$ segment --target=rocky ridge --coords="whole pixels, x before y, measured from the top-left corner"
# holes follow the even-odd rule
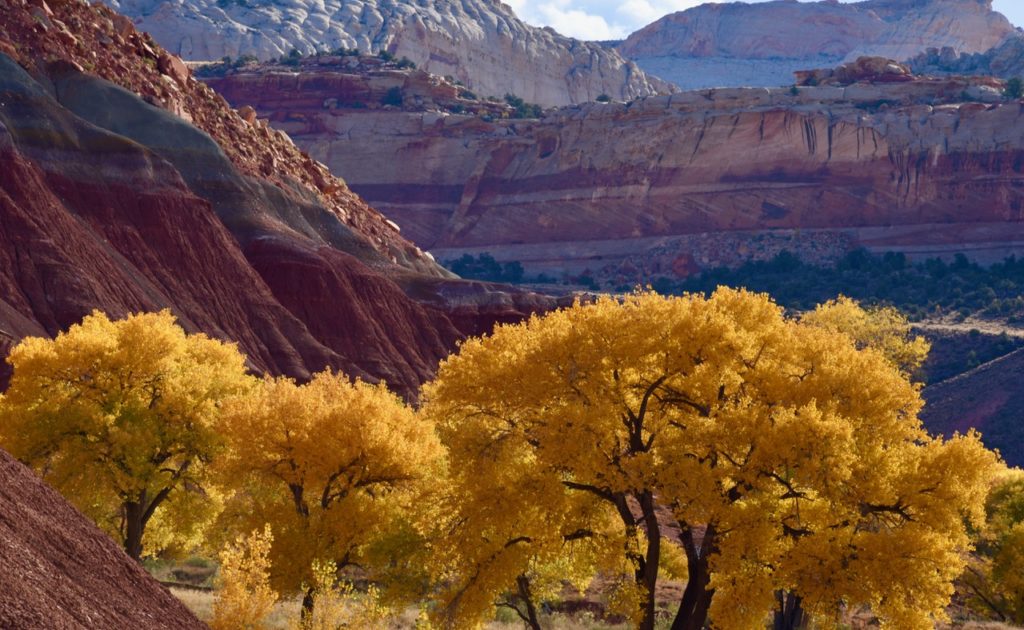
[[[623,55],[636,61],[643,68],[686,89],[729,86],[777,86],[789,84],[792,71],[827,66],[865,56],[877,56],[904,61],[930,48],[949,47],[959,53],[984,52],[1016,33],[1014,27],[1004,16],[992,10],[991,0],[871,0],[849,3],[831,1],[803,2],[776,0],[771,2],[706,4],[666,16],[627,37],[617,48]]]
[[[314,66],[283,72],[269,66],[211,80],[211,84],[235,105],[249,104],[348,181],[353,189],[402,223],[405,235],[443,259],[488,251],[501,261],[520,260],[528,273],[560,277],[588,274],[611,286],[692,273],[701,269],[773,256],[785,248],[817,261],[835,260],[854,247],[904,251],[914,257],[966,253],[978,260],[997,260],[1024,247],[1024,201],[1017,192],[1024,176],[1024,125],[1021,102],[1003,100],[1001,80],[981,77],[915,78],[902,63],[867,57],[834,70],[806,74],[801,80],[820,84],[783,89],[741,88],[694,91],[621,103],[594,103],[548,111],[541,119],[519,120],[467,114],[472,106],[452,97],[450,88],[408,71],[377,74]],[[386,87],[401,89],[403,106],[365,105]]]
[[[914,72],[925,74],[950,74],[959,75],[972,74],[996,76],[1006,79],[1024,77],[1024,36],[1019,34],[1008,38],[1000,44],[984,52],[978,53],[959,52],[952,47],[931,48],[909,60],[908,63]]]
[[[176,3],[157,0],[108,0],[113,7],[134,19],[138,28],[149,32],[169,51],[191,60],[212,60],[249,54],[264,60],[284,55],[295,49],[304,54],[346,48],[368,53],[387,52],[409,59],[436,75],[451,75],[483,95],[515,94],[530,102],[557,105],[593,100],[601,94],[627,99],[670,90],[670,85],[647,75],[615,51],[596,44],[563,37],[550,28],[535,28],[519,20],[508,6],[496,0],[444,0],[383,2],[378,0],[292,0],[272,2],[265,0],[188,0]]]
[[[397,224],[382,217],[288,139],[245,112],[238,112],[191,76],[186,66],[108,8],[70,0],[0,0],[5,19],[0,24],[0,207],[5,220],[0,226],[0,336],[4,350],[25,335],[53,335],[96,307],[116,316],[132,311],[171,308],[186,327],[238,342],[257,370],[300,377],[329,366],[368,379],[382,379],[410,397],[460,338],[551,304],[543,298],[501,288],[459,281],[399,234]]]

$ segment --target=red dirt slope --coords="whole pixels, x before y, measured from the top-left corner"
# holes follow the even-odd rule
[[[1024,355],[1024,350],[1018,350],[1010,354],[982,365],[971,371],[925,388],[923,393],[927,403],[921,417],[930,431],[947,435],[975,428],[979,430],[986,445],[999,450],[1007,463],[1013,466],[1024,466]]]
[[[31,471],[0,450],[0,628],[7,630],[60,630],[69,629],[112,630],[201,629],[205,626],[102,532]]]

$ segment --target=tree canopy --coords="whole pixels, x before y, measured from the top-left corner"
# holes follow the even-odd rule
[[[687,295],[676,299],[643,292],[620,300],[607,297],[497,329],[490,337],[468,341],[440,367],[437,380],[424,389],[425,411],[438,425],[458,495],[450,528],[482,543],[460,555],[461,572],[446,603],[458,618],[484,618],[500,590],[514,590],[513,581],[557,560],[608,570],[608,550],[615,550],[619,571],[631,578],[635,618],[642,629],[654,627],[654,596],[666,519],[678,522],[690,577],[673,628],[701,628],[710,614],[715,627],[744,629],[760,624],[782,595],[794,597],[820,624],[835,621],[842,605],[866,604],[894,628],[925,628],[941,617],[969,545],[964,521],[981,523],[988,479],[998,464],[974,434],[945,441],[928,436],[917,418],[922,402],[917,388],[882,350],[858,346],[853,335],[789,318],[766,296],[721,288],[711,296]]]
[[[411,524],[420,486],[440,472],[442,452],[431,424],[381,385],[350,381],[346,375],[322,372],[302,386],[287,378],[266,379],[252,394],[226,405],[221,427],[229,448],[218,466],[220,480],[232,493],[221,521],[225,532],[247,532],[269,523],[274,538],[269,556],[271,563],[271,585],[282,595],[315,583],[314,563],[332,563],[340,569],[357,565],[372,573],[375,567],[383,571],[397,559],[388,555],[416,534]]]
[[[169,312],[132,315],[116,322],[97,311],[54,339],[26,338],[6,358],[15,371],[9,388],[0,402],[0,445],[27,463],[120,542],[131,556],[138,559],[145,549],[154,552],[177,542],[192,541],[212,515],[211,496],[201,491],[208,480],[208,464],[223,446],[215,425],[222,403],[252,386],[237,348],[200,334],[187,335]]]

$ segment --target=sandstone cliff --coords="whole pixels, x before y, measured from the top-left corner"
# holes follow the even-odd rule
[[[30,470],[0,449],[0,568],[0,627],[10,630],[68,630],[84,628],[99,630],[122,630],[126,628],[143,628],[155,630],[200,630],[207,627],[192,615],[187,608],[151,577],[111,539]]]
[[[211,60],[251,53],[264,60],[285,54],[294,48],[303,53],[349,47],[365,52],[387,51],[408,58],[433,74],[454,76],[483,96],[511,93],[545,106],[589,101],[604,93],[623,100],[669,90],[669,85],[645,75],[636,65],[601,45],[564,37],[549,28],[537,28],[520,21],[508,6],[496,0],[362,1],[358,2],[289,0],[284,1],[188,0],[173,3],[160,0],[108,0],[113,7],[136,20],[137,27],[152,34],[161,45],[186,59]]]
[[[455,280],[319,164],[297,149],[287,137],[231,110],[223,100],[190,76],[184,65],[107,8],[86,6],[76,0],[0,0],[0,177],[0,335],[4,349],[26,334],[54,334],[97,307],[115,316],[131,311],[172,308],[186,327],[238,342],[256,369],[302,377],[328,366],[371,379],[385,379],[400,392],[412,394],[459,338],[499,320],[514,319],[546,303],[534,297]]]
[[[647,70],[686,89],[723,86],[777,86],[790,84],[790,74],[796,70],[828,65],[866,55],[905,60],[933,47],[949,46],[958,52],[975,53],[990,49],[1016,31],[1007,19],[992,9],[991,0],[869,0],[851,3],[828,1],[802,3],[780,0],[770,2],[707,4],[666,16],[631,35],[617,49]]]
[[[816,261],[834,260],[853,247],[905,251],[917,257],[965,252],[980,260],[996,260],[1024,246],[1024,200],[1018,192],[1024,180],[1024,119],[1020,102],[1002,102],[1000,81],[981,78],[919,79],[897,63],[867,60],[821,77],[824,85],[782,89],[729,89],[696,91],[626,103],[592,104],[550,111],[541,120],[517,120],[451,113],[467,107],[414,74],[357,75],[338,70],[310,68],[302,72],[253,71],[225,77],[212,84],[232,102],[250,104],[350,183],[354,189],[404,225],[404,234],[442,258],[488,251],[501,260],[521,260],[529,275],[570,276],[587,272],[614,286],[762,257],[790,248]],[[371,106],[378,83],[403,86],[406,107]]]

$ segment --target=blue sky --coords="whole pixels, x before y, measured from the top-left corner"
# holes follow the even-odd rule
[[[705,0],[504,0],[528,23],[541,26],[551,26],[563,34],[589,40],[618,39],[669,13],[702,4]],[[994,8],[1003,13],[1016,25],[1024,25],[1024,0],[994,0]]]

